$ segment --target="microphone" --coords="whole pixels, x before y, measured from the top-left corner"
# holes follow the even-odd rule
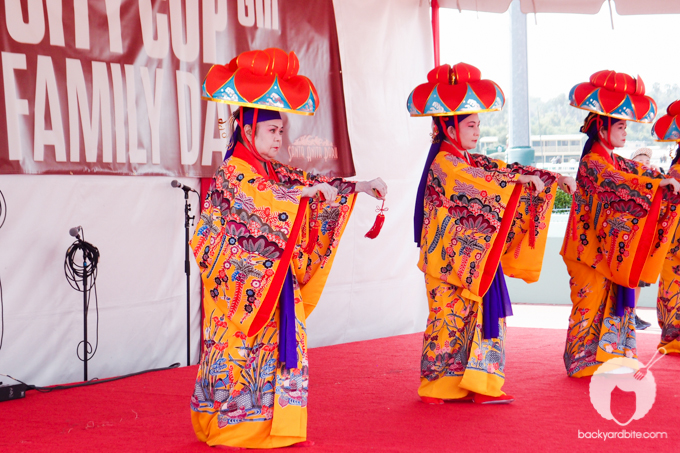
[[[177,180],[173,180],[172,182],[171,180],[171,186],[177,188],[179,188],[185,191],[185,192],[189,192],[190,191],[200,195],[196,190],[188,186],[182,184],[178,181]]]
[[[70,229],[69,232],[70,235],[77,238],[77,239],[81,239],[80,236],[80,231],[82,231],[82,227],[81,226],[77,226]]]

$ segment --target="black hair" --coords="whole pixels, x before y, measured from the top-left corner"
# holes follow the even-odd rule
[[[677,147],[675,152],[675,156],[672,161],[670,166],[672,166],[679,162],[680,160],[680,143],[678,143],[678,147]]]
[[[585,144],[581,158],[582,158],[590,152],[594,143],[599,140],[599,130],[603,127],[605,131],[618,122],[623,120],[591,112],[586,118],[583,125],[580,130],[580,132],[584,133],[589,137]]]

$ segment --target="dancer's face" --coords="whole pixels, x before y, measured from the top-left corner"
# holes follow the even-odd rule
[[[478,114],[473,114],[460,121],[458,126],[459,134],[458,138],[460,143],[465,150],[475,149],[480,136],[480,122]],[[448,126],[447,131],[451,137],[455,137],[456,132],[454,126]]]
[[[626,138],[627,134],[626,130],[627,126],[627,122],[622,120],[612,125],[610,129],[609,138],[610,143],[616,148],[620,148],[625,146]],[[606,140],[608,136],[607,131],[602,127],[599,132],[601,138]]]
[[[283,128],[283,122],[280,118],[268,121],[258,122],[256,126],[255,139],[255,147],[260,155],[267,160],[271,160],[275,158],[282,144]],[[248,139],[251,139],[251,133],[252,129],[247,124],[244,128]]]

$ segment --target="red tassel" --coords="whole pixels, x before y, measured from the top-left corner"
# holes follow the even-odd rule
[[[311,255],[317,245],[319,233],[318,210],[318,202],[310,203],[310,214],[309,229],[307,245],[303,250],[306,255]],[[323,196],[320,194],[319,195],[320,202],[323,200]]]
[[[571,226],[572,240],[575,241],[577,240],[577,222],[575,213],[576,203],[577,202],[573,201],[572,202],[570,217],[572,219]]]
[[[529,215],[530,213],[530,223],[529,240],[528,242],[531,249],[535,248],[536,240],[536,225],[535,218],[537,214],[537,208],[532,199],[530,202]],[[530,199],[533,198],[529,194]]]
[[[385,200],[382,201],[382,206],[376,209],[377,215],[374,223],[370,230],[365,234],[366,238],[374,239],[378,236],[382,228],[385,219],[384,212],[390,208],[385,208],[384,205]]]
[[[318,240],[319,233],[318,226],[315,221],[310,224],[310,229],[307,246],[304,249],[304,254],[311,255],[315,248]]]

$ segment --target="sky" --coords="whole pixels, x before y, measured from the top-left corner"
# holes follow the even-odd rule
[[[564,14],[527,14],[527,23],[529,90],[529,97],[552,98],[561,93],[568,94],[573,85],[587,81],[592,73],[605,69],[626,73],[634,77],[640,75],[648,88],[656,82],[663,84],[680,84],[680,62],[675,51],[677,31],[680,15],[674,14],[664,15],[620,16],[613,12],[614,29],[612,30],[609,8],[605,2],[597,15]],[[508,93],[510,89],[510,63],[509,14],[481,13],[442,8],[440,14],[441,63],[455,64],[462,61],[480,68],[483,78],[493,79]]]

